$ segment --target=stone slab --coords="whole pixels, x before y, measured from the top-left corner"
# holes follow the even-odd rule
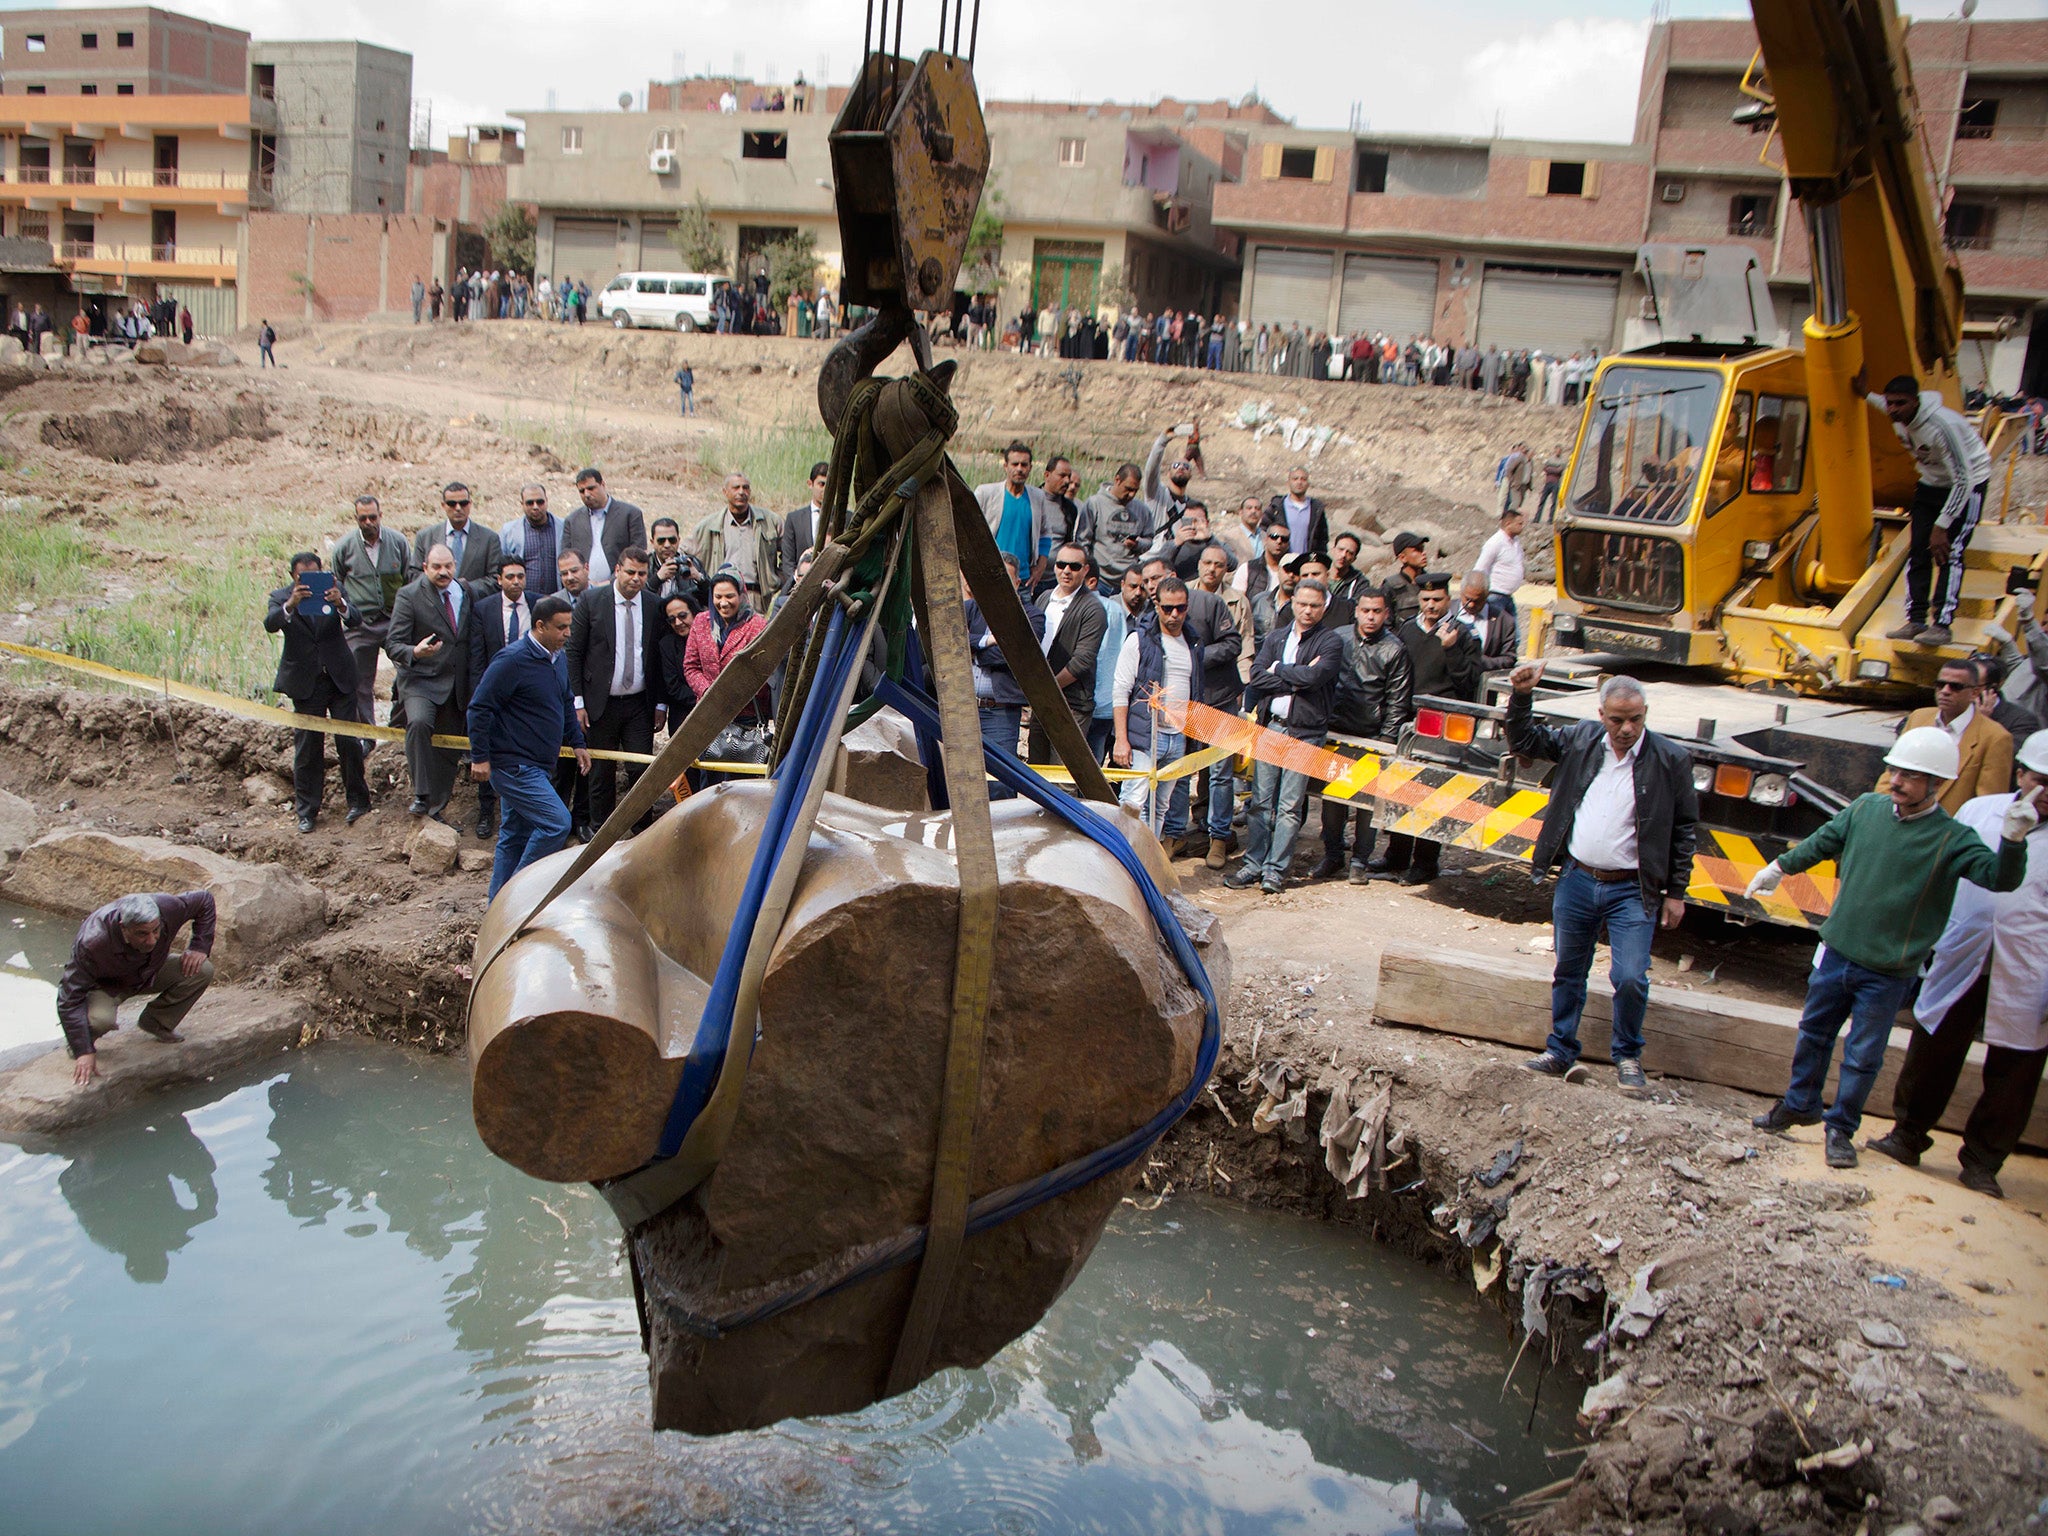
[[[100,1073],[95,1083],[81,1088],[73,1082],[73,1061],[61,1045],[0,1078],[0,1135],[58,1134],[90,1125],[168,1089],[200,1081],[297,1045],[316,1014],[307,1000],[266,990],[215,987],[202,997],[181,1026],[179,1043],[160,1042],[130,1026],[146,1001],[138,999],[123,1007],[123,1026],[100,1040],[97,1051]]]
[[[212,957],[220,977],[228,980],[275,961],[286,946],[325,929],[326,896],[320,889],[278,864],[252,864],[207,850],[147,837],[122,837],[90,828],[66,828],[47,834],[29,845],[6,873],[0,892],[8,899],[47,910],[82,915],[126,894],[208,889],[216,899],[218,933]]]

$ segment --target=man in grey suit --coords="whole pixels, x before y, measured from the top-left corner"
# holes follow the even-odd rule
[[[443,518],[419,530],[414,539],[414,563],[423,567],[426,553],[437,544],[449,548],[456,561],[456,579],[466,584],[495,582],[502,555],[501,537],[489,528],[471,521],[472,497],[469,487],[460,482],[450,482],[442,491]]]
[[[611,582],[614,566],[627,547],[649,547],[641,508],[611,497],[600,470],[588,466],[577,473],[576,484],[582,504],[564,520],[562,532],[564,550],[575,550],[589,567],[591,587]]]
[[[358,678],[356,689],[357,718],[364,723],[375,723],[374,696],[378,654],[385,642],[396,595],[417,570],[408,545],[398,534],[381,528],[381,506],[376,495],[363,494],[354,501],[355,528],[336,541],[332,554],[333,572],[357,621],[347,632],[347,644],[357,664]],[[403,722],[394,714],[393,724]]]
[[[1003,451],[1003,480],[977,486],[973,493],[1000,551],[1014,556],[1028,578],[1024,584],[1027,590],[1034,589],[1050,565],[1051,545],[1061,523],[1054,517],[1043,489],[1027,483],[1034,459],[1031,448],[1015,440]]]
[[[647,550],[634,546],[620,551],[617,575],[607,584],[592,583],[576,603],[565,657],[577,717],[592,748],[651,754],[654,736],[665,722],[659,640],[667,625],[659,603],[645,589],[649,566]],[[590,816],[600,826],[616,807],[618,766],[609,760],[596,762],[590,770]],[[642,770],[628,767],[625,787],[629,793]]]
[[[431,745],[435,733],[460,736],[466,731],[466,713],[471,692],[484,667],[481,625],[467,589],[455,580],[455,559],[445,545],[428,550],[422,575],[398,593],[384,649],[399,669],[398,691],[406,707],[406,750],[414,794],[409,813],[439,819],[453,789],[460,753]]]

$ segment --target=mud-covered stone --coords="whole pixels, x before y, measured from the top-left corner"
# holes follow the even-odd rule
[[[907,1266],[711,1341],[682,1327],[676,1309],[716,1317],[924,1222],[947,1046],[958,899],[949,816],[885,811],[828,795],[762,985],[760,1030],[722,1159],[696,1192],[642,1229],[635,1244],[651,1307],[655,1425],[707,1434],[864,1406],[881,1396],[916,1271]],[[589,1179],[637,1168],[652,1151],[726,935],[769,794],[765,785],[729,784],[692,798],[631,844],[610,854],[479,981],[470,1023],[475,1112],[487,1146],[541,1177]],[[970,1190],[978,1196],[1048,1172],[1139,1128],[1189,1082],[1201,1035],[1202,1003],[1156,934],[1136,885],[1106,852],[1033,807],[1013,801],[993,808],[1002,894]],[[968,1241],[927,1369],[978,1364],[1035,1323],[1078,1271],[1135,1171],[1102,1178]],[[565,853],[523,872],[498,898],[478,939],[479,963],[558,875]],[[1219,995],[1229,985],[1224,948],[1212,929],[1198,937]],[[1159,883],[1172,886],[1155,842],[1126,817]]]
[[[125,894],[207,889],[215,898],[218,929],[212,959],[224,980],[275,961],[283,949],[307,935],[324,931],[326,900],[322,890],[278,864],[251,864],[208,850],[148,837],[122,837],[90,828],[67,828],[49,833],[28,846],[6,874],[0,893],[10,900],[53,911],[83,915]]]

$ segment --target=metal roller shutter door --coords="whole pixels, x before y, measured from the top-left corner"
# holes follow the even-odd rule
[[[1332,253],[1259,248],[1255,253],[1250,324],[1299,324],[1308,328],[1321,328],[1327,324],[1334,261]]]
[[[618,271],[618,224],[616,220],[557,219],[554,227],[553,277],[574,277],[588,284],[594,293],[603,288]]]
[[[677,272],[687,270],[683,258],[669,236],[677,227],[676,221],[647,219],[642,221],[639,270]]]
[[[1350,255],[1345,260],[1337,331],[1346,336],[1379,332],[1401,339],[1429,334],[1433,327],[1438,270],[1436,262]]]
[[[233,285],[158,283],[158,294],[174,298],[194,316],[195,336],[222,337],[232,335],[237,329],[237,288]]]
[[[1595,347],[1605,352],[1612,347],[1620,275],[1546,273],[1488,267],[1484,275],[1477,343],[1509,349],[1530,348],[1561,356]]]

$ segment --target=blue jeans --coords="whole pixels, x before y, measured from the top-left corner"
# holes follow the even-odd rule
[[[571,826],[570,813],[555,789],[551,772],[537,765],[507,760],[492,763],[490,782],[494,785],[503,810],[488,895],[493,897],[516,872],[563,847]]]
[[[1872,971],[1826,948],[1812,973],[1794,1051],[1790,1085],[1784,1099],[1788,1107],[1805,1114],[1817,1111],[1838,1032],[1846,1019],[1849,1024],[1834,1105],[1825,1112],[1825,1125],[1852,1138],[1860,1124],[1863,1106],[1884,1062],[1891,1026],[1915,978]]]
[[[1099,763],[1107,761],[1109,747],[1114,738],[1114,721],[1110,715],[1091,717],[1085,731],[1085,739],[1095,760]]]
[[[1020,752],[1019,739],[1022,722],[1022,706],[1006,706],[983,703],[978,706],[979,723],[984,741],[1001,747],[1014,755]],[[988,796],[992,801],[1017,797],[1017,791],[991,779]]]
[[[1577,1037],[1597,935],[1604,923],[1611,947],[1610,979],[1613,989],[1610,1059],[1640,1059],[1644,1047],[1643,1026],[1648,994],[1648,973],[1655,918],[1645,907],[1637,880],[1601,882],[1574,863],[1569,865],[1558,881],[1553,904],[1555,963],[1553,979],[1553,1025],[1545,1049],[1569,1063],[1576,1062],[1581,1051]]]
[[[1189,777],[1182,777],[1160,787],[1164,798],[1163,810],[1156,798],[1151,806],[1147,806],[1148,792],[1155,787],[1148,780],[1135,778],[1121,782],[1120,800],[1125,807],[1141,815],[1160,838],[1184,836],[1188,828],[1191,786]],[[1151,752],[1133,750],[1132,767],[1138,769],[1164,769],[1186,755],[1186,740],[1183,735],[1159,728],[1156,722]]]
[[[686,416],[694,414],[693,391],[688,388],[682,388],[680,392],[680,414]]]
[[[1260,869],[1266,877],[1285,878],[1291,865],[1294,845],[1305,817],[1310,781],[1306,774],[1262,761],[1255,764],[1252,799],[1247,822],[1245,866]]]
[[[1235,807],[1235,759],[1230,755],[1209,766],[1208,830],[1213,839],[1227,838],[1231,832]]]

